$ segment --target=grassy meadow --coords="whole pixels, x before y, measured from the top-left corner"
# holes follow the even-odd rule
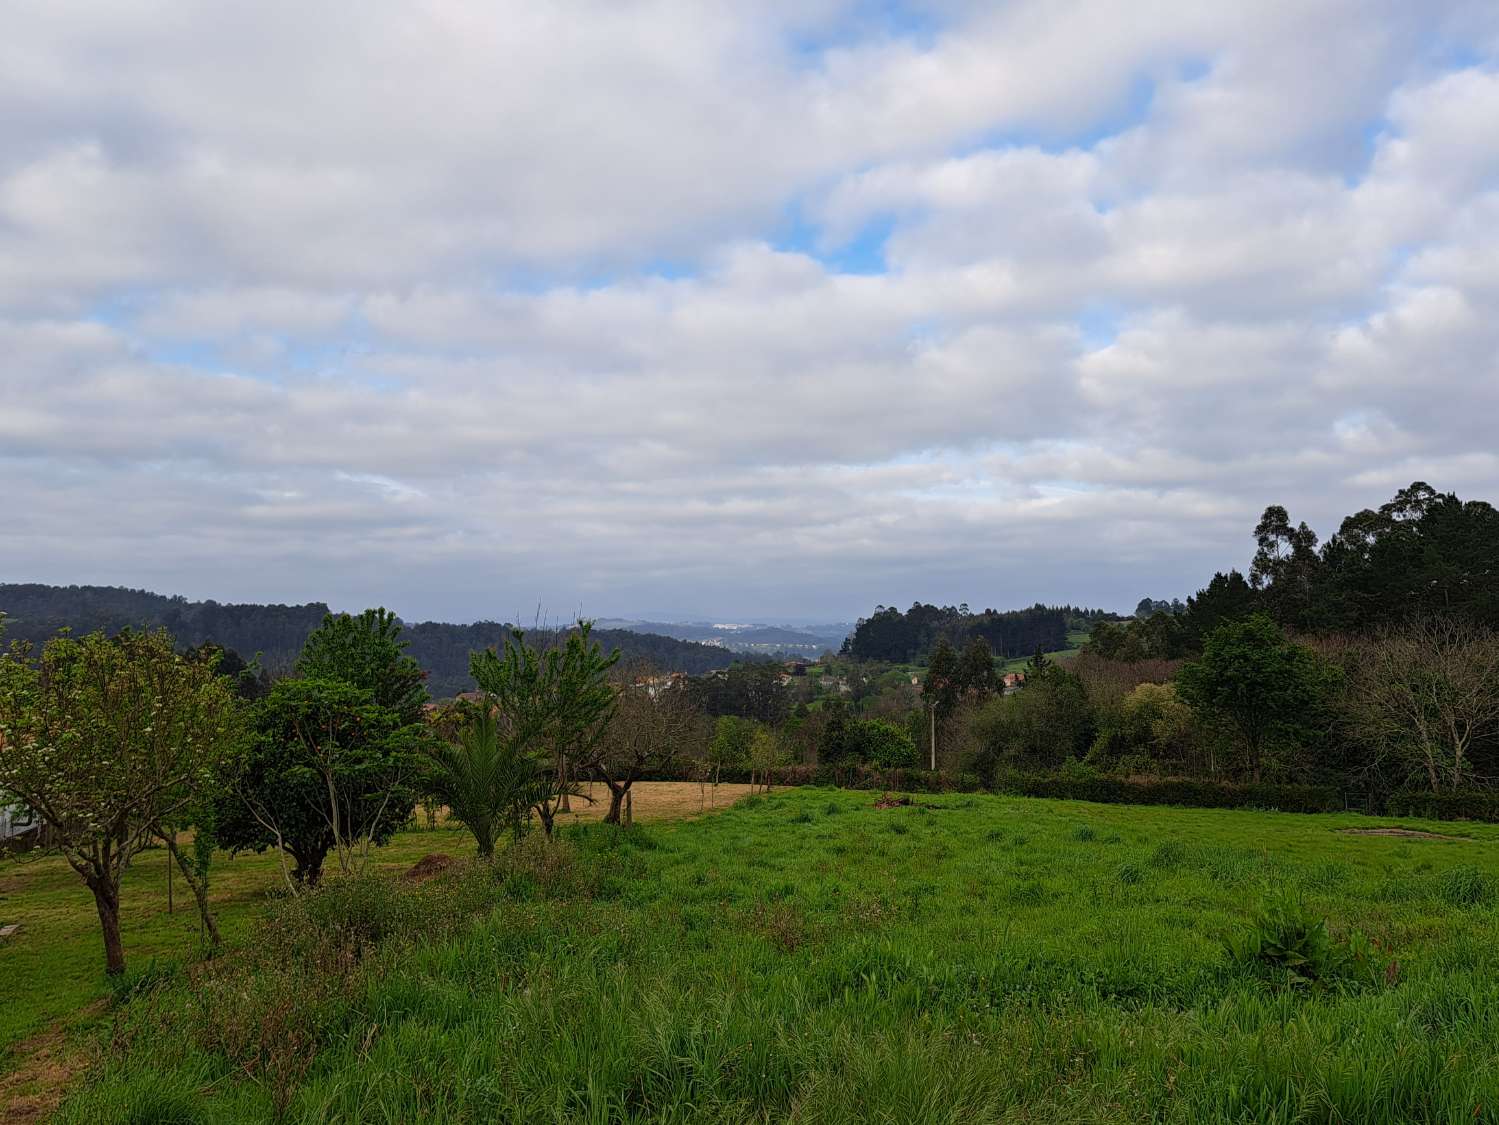
[[[237,951],[205,967],[138,977],[135,995],[106,1012],[95,1067],[58,1114],[62,1122],[749,1121],[1214,1121],[1467,1122],[1491,1119],[1499,1107],[1499,860],[1494,826],[1408,825],[1463,838],[1430,839],[1348,834],[1379,824],[1360,817],[1120,807],[968,795],[924,796],[908,807],[876,808],[871,793],[800,789],[746,800],[714,817],[621,830],[576,825],[551,849],[532,844],[422,883],[348,884],[236,926]],[[1267,902],[1328,920],[1333,942],[1355,931],[1353,970],[1310,981],[1228,953]]]
[[[20,933],[0,941],[0,978],[5,984],[0,1012],[0,1076],[20,1061],[12,1049],[61,1020],[71,1029],[95,1021],[99,1002],[111,996],[104,979],[99,923],[88,891],[62,858],[49,855],[0,858],[0,925],[20,923]],[[179,962],[195,958],[201,951],[198,917],[190,891],[177,874],[169,913],[166,849],[154,848],[140,854],[127,872],[122,887],[122,938],[132,973],[156,962]],[[281,895],[282,877],[274,853],[218,854],[211,872],[211,901],[228,946],[252,939],[266,904]],[[428,853],[464,855],[473,850],[472,838],[460,828],[440,825],[434,830],[417,829],[398,833],[388,846],[372,851],[375,868],[389,875],[399,874]],[[704,799],[697,784],[641,783],[636,803],[636,818],[646,823],[697,815]],[[597,803],[575,802],[575,821],[601,818],[608,797],[600,785]],[[707,800],[725,805],[749,792],[749,786],[724,784]]]

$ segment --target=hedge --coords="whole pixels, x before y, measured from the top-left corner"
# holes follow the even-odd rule
[[[1435,793],[1417,790],[1403,790],[1392,793],[1385,803],[1386,813],[1395,816],[1407,816],[1441,820],[1467,820],[1499,822],[1499,793],[1486,790],[1462,790],[1454,792]]]
[[[1348,807],[1343,793],[1335,786],[1277,784],[1233,784],[1181,778],[1139,779],[1098,775],[1089,777],[1011,774],[996,779],[995,790],[1012,795],[1083,800],[1104,803],[1182,806],[1208,808],[1252,808],[1307,813],[1342,811]]]
[[[1328,785],[1227,783],[1185,778],[1126,778],[1103,775],[1009,773],[997,777],[992,790],[1005,795],[1078,800],[1115,804],[1164,805],[1220,809],[1247,808],[1303,813],[1355,811],[1438,820],[1473,820],[1499,823],[1499,791],[1469,790],[1436,794],[1415,790],[1400,790],[1381,800]],[[789,765],[775,769],[772,780],[776,786],[822,785],[850,789],[920,792],[975,791],[982,787],[974,774],[953,775],[921,769],[879,769],[862,765],[838,766]],[[698,762],[684,761],[650,775],[649,780],[700,781]],[[751,780],[748,768],[723,768],[719,781],[742,784]]]

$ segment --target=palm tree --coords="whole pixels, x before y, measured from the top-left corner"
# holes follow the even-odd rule
[[[475,836],[479,856],[487,858],[493,856],[495,840],[508,827],[518,838],[528,812],[538,763],[518,741],[503,736],[493,710],[485,706],[472,709],[462,720],[454,743],[441,743],[431,751],[434,767],[434,790],[451,814]]]

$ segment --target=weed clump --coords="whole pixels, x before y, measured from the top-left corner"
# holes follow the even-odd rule
[[[1097,838],[1097,832],[1091,825],[1085,824],[1077,826],[1072,833],[1073,839],[1078,842],[1094,842]]]
[[[1169,840],[1161,843],[1154,849],[1148,861],[1150,866],[1164,870],[1173,870],[1184,865],[1187,858],[1186,848],[1179,841]]]
[[[1440,898],[1450,905],[1462,907],[1475,906],[1487,901],[1491,895],[1491,889],[1484,873],[1469,864],[1450,869],[1441,876],[1438,883]]]
[[[1125,862],[1119,867],[1116,877],[1119,883],[1129,886],[1138,884],[1142,881],[1143,873],[1138,865],[1130,862]]]
[[[1273,985],[1292,989],[1317,990],[1338,987],[1359,987],[1373,984],[1382,973],[1373,943],[1356,931],[1338,939],[1330,933],[1325,919],[1309,913],[1298,901],[1283,899],[1270,903],[1254,919],[1250,929],[1227,943],[1230,962]]]

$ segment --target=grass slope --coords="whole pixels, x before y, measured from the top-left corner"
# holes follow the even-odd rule
[[[0,858],[0,925],[20,923],[20,933],[0,941],[0,973],[5,1001],[0,1007],[0,1075],[19,1060],[7,1050],[59,1020],[85,1025],[89,1020],[87,1006],[106,997],[99,923],[88,890],[60,856]],[[126,873],[122,890],[122,935],[130,969],[140,969],[155,960],[184,960],[200,951],[198,918],[190,892],[178,875],[175,880],[174,913],[168,914],[166,851],[157,847],[141,854]],[[225,939],[231,946],[249,939],[266,903],[279,893],[282,880],[274,853],[230,855],[218,854],[211,871],[211,900]],[[440,827],[435,831],[416,830],[399,833],[389,845],[374,852],[377,868],[397,874],[428,853],[466,855],[473,850],[472,838],[461,829]],[[639,783],[635,803],[636,817],[646,822],[697,815],[702,797],[698,785],[683,783]],[[599,785],[596,803],[576,802],[579,819],[599,818],[607,806],[607,794]],[[747,785],[721,785],[715,800],[724,805],[748,792]]]
[[[190,988],[177,981],[120,1008],[115,1040],[92,1084],[64,1107],[61,1121],[244,1121],[445,1123],[491,1121],[1231,1121],[1466,1122],[1489,1119],[1499,1104],[1499,921],[1494,827],[1463,827],[1470,840],[1349,836],[1338,829],[1371,825],[1360,817],[1140,808],[955,795],[907,808],[875,809],[870,794],[804,789],[748,801],[716,817],[622,833],[582,827],[541,866],[462,875],[406,893],[430,896],[411,908],[330,897],[313,930],[350,911],[387,918],[378,929],[416,934],[446,900],[472,898],[474,919],[407,941],[395,936],[343,969],[338,989],[275,967]],[[1324,991],[1277,987],[1229,961],[1223,948],[1262,901],[1290,893],[1339,932],[1358,927],[1394,966],[1373,985]],[[256,940],[283,942],[284,916]]]

